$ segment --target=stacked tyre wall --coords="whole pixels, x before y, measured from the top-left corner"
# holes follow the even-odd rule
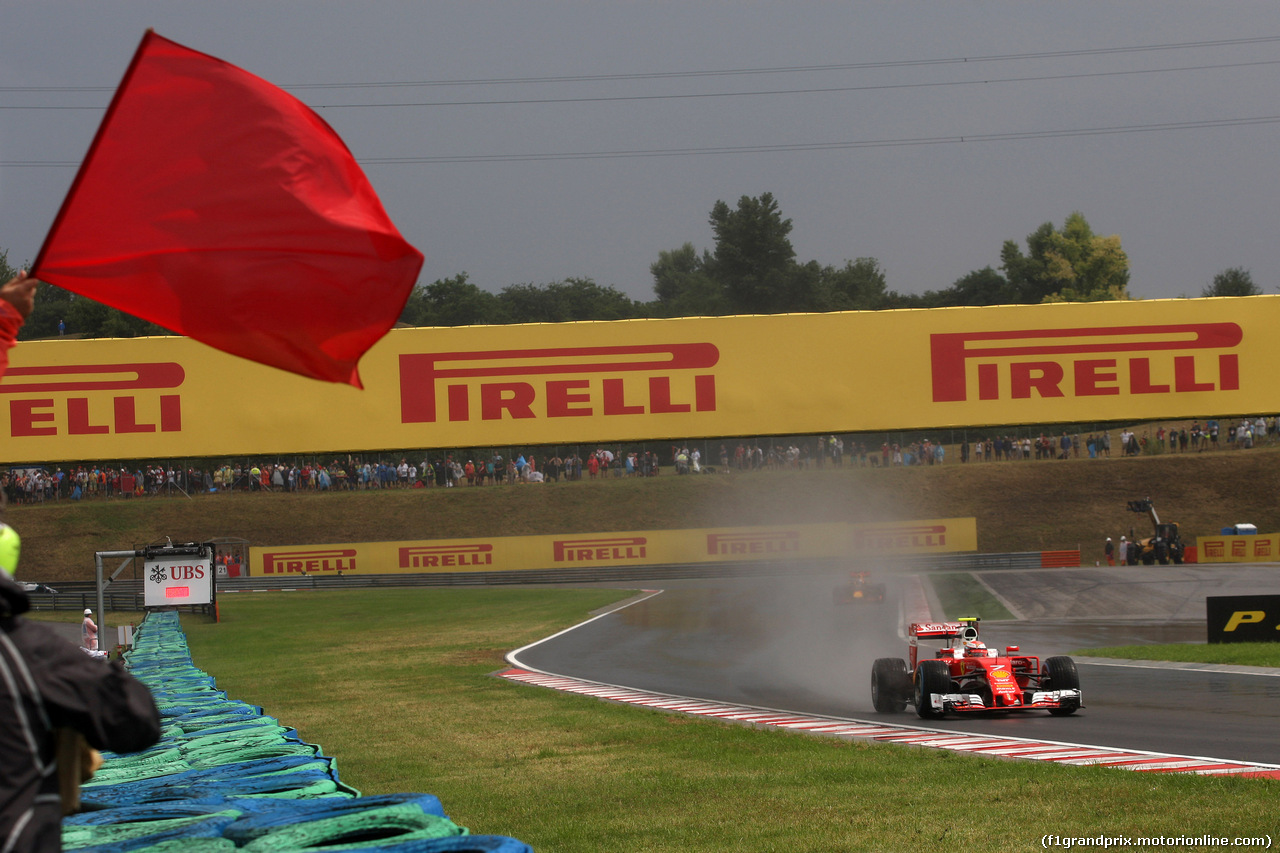
[[[104,764],[81,790],[82,811],[63,821],[63,849],[81,851],[181,851],[185,853],[243,850],[253,853],[354,850],[402,853],[469,853],[532,853],[529,845],[505,836],[472,834],[447,817],[437,796],[421,792],[366,797],[339,779],[336,760],[258,707],[231,699],[193,664],[176,613],[149,613],[136,634],[134,650],[126,654],[126,666],[151,689],[162,718],[162,739],[147,751],[125,755],[104,753]]]

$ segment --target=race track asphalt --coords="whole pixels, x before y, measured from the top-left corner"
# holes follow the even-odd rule
[[[880,574],[890,590],[884,605],[837,605],[832,591],[845,580],[840,574],[797,569],[784,576],[662,582],[662,592],[521,651],[520,664],[550,673],[663,693],[810,714],[914,725],[923,723],[909,709],[902,715],[879,715],[871,706],[869,683],[872,660],[879,657],[906,657],[900,603],[920,600],[917,576]],[[1064,719],[1041,712],[953,717],[926,723],[931,728],[1266,763],[1280,764],[1280,670],[1230,672],[1096,661],[1077,655],[1086,708]],[[1019,644],[1023,653],[1046,657],[1099,646],[1203,641],[1206,595],[1280,594],[1280,565],[1182,566],[983,572],[976,576],[1021,619],[983,623],[982,638],[990,645]],[[963,615],[940,612],[935,597],[930,596],[933,619]]]

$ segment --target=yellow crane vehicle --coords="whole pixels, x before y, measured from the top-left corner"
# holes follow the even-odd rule
[[[1171,562],[1179,565],[1183,563],[1185,545],[1180,537],[1178,524],[1171,522],[1161,522],[1151,498],[1128,501],[1128,511],[1147,514],[1153,525],[1154,536],[1143,539],[1136,539],[1130,544],[1126,560],[1129,565],[1136,565],[1140,562],[1145,565],[1152,565],[1156,563],[1167,565]]]

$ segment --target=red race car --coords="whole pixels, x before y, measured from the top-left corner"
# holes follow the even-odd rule
[[[978,618],[974,617],[952,622],[911,624],[909,631],[910,665],[897,657],[876,659],[872,671],[872,702],[878,713],[897,713],[911,703],[921,718],[937,719],[949,712],[1048,710],[1054,716],[1068,716],[1083,706],[1076,663],[1067,656],[1048,657],[1041,666],[1040,658],[1020,654],[1018,646],[1007,646],[1003,655],[978,640]],[[918,640],[935,638],[946,643],[933,658],[919,659]]]

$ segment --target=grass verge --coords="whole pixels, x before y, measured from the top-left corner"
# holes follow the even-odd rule
[[[440,796],[452,818],[475,831],[513,835],[542,850],[569,853],[606,850],[685,851],[930,851],[956,849],[1032,850],[1043,836],[1260,835],[1274,831],[1274,801],[1280,785],[1262,780],[1148,774],[1008,761],[765,730],[667,714],[492,679],[506,652],[588,618],[588,613],[628,594],[615,590],[424,589],[225,596],[221,603],[222,624],[183,618],[194,659],[231,697],[258,704],[339,759],[341,779],[369,794],[423,790]],[[976,817],[975,804],[1016,820]]]
[[[1075,651],[1074,655],[1122,659],[1168,661],[1270,667],[1280,668],[1280,643],[1257,643],[1175,644],[1107,647]]]

